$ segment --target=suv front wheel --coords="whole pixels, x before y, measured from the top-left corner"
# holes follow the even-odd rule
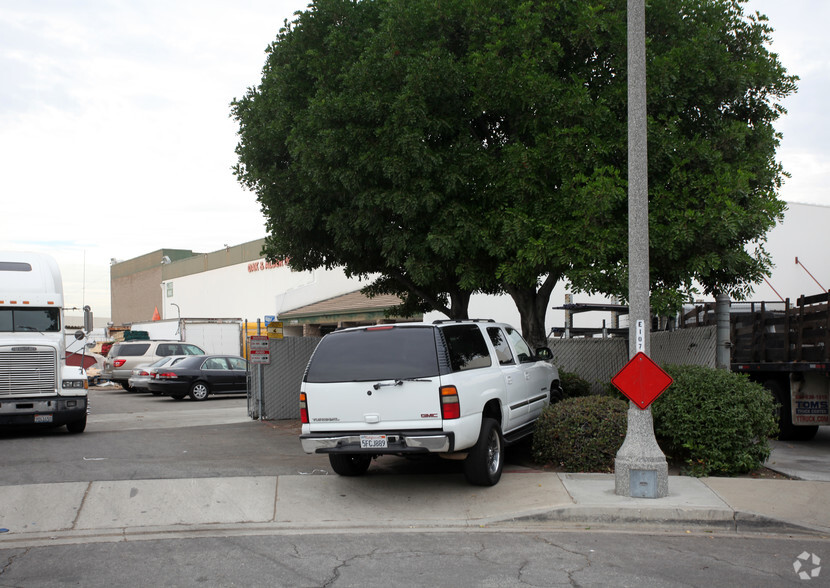
[[[464,471],[467,481],[472,484],[482,486],[493,486],[498,482],[502,473],[504,462],[504,442],[499,423],[493,418],[483,418],[479,437],[476,443],[470,450],[464,464]]]

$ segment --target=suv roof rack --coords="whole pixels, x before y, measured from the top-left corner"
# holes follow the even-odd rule
[[[432,324],[462,323],[472,323],[481,322],[493,323],[497,322],[493,319],[441,319],[439,320],[434,320]]]

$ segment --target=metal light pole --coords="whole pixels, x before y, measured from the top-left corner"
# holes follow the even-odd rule
[[[628,73],[628,173],[629,223],[629,351],[632,358],[640,351],[649,356],[650,343],[648,195],[645,28],[645,0],[627,0]],[[629,402],[627,435],[615,459],[615,491],[618,495],[656,498],[668,496],[668,471],[666,459],[656,442],[650,407],[643,410]]]
[[[176,333],[179,337],[179,341],[183,341],[182,327],[180,318],[181,318],[179,305],[171,302],[170,305],[176,307],[177,311],[177,319],[178,321]]]

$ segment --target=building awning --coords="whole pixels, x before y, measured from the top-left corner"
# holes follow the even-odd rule
[[[366,323],[373,324],[386,319],[393,319],[397,317],[386,317],[386,311],[390,308],[400,305],[402,301],[397,295],[381,295],[370,298],[359,291],[338,296],[285,312],[279,314],[278,318],[285,326],[311,324],[324,325],[338,325],[346,323]],[[401,320],[422,320],[421,315]]]

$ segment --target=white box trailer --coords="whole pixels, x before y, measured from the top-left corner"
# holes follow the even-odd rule
[[[208,354],[242,355],[243,347],[243,321],[239,318],[178,318],[136,323],[130,325],[130,331],[146,331],[151,340],[172,340],[190,343],[201,347]]]

